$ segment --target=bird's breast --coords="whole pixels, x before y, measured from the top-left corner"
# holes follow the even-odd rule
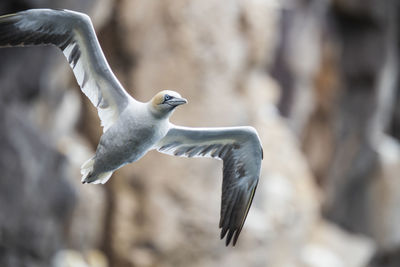
[[[139,114],[130,114],[120,117],[120,120],[115,123],[102,137],[100,141],[99,149],[101,145],[101,153],[103,157],[112,158],[116,165],[120,165],[135,161],[139,159],[148,151],[153,148],[158,141],[165,136],[168,130],[168,122],[156,120],[143,114]]]

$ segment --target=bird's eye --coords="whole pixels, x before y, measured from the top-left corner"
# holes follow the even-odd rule
[[[166,94],[164,97],[164,101],[167,101],[171,99],[172,97],[170,95]]]

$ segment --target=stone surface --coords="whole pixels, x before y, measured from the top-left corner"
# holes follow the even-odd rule
[[[332,220],[351,232],[362,233],[374,239],[378,250],[387,251],[376,256],[386,255],[389,265],[391,252],[397,248],[399,232],[394,225],[398,225],[396,202],[398,198],[397,163],[398,141],[386,135],[389,126],[390,134],[398,138],[397,114],[398,76],[399,5],[397,1],[339,1],[309,1],[292,5],[283,12],[282,33],[280,48],[273,70],[274,75],[283,86],[282,95],[279,106],[282,114],[288,117],[291,125],[302,141],[302,146],[312,170],[323,191],[322,207],[325,218]],[[305,40],[306,44],[290,42],[294,35],[296,39]],[[299,88],[305,82],[311,87],[306,90]],[[310,31],[314,31],[313,38],[304,38]],[[301,35],[298,21],[303,22]],[[315,55],[319,58],[316,65],[311,63],[315,62]],[[299,71],[310,76],[299,76]],[[308,27],[304,25],[307,21],[311,22]],[[292,62],[296,63],[297,68],[293,68]],[[289,56],[295,54],[301,57]]]
[[[370,239],[359,235],[355,235],[345,231],[334,225],[325,222],[321,222],[313,228],[313,233],[311,239],[301,251],[301,261],[305,266],[314,267],[337,267],[341,266],[345,267],[358,266],[366,266],[371,256],[375,250],[374,242]]]
[[[388,136],[384,136],[379,144],[377,152],[378,152],[379,162],[380,167],[376,174],[376,178],[372,183],[369,195],[368,204],[373,211],[369,215],[368,219],[371,223],[371,232],[379,247],[385,250],[392,250],[400,245],[400,231],[398,231],[397,227],[400,220],[400,212],[398,205],[400,198],[400,192],[399,188],[400,182],[398,175],[400,166],[400,144],[394,139]]]
[[[86,12],[91,16],[110,65],[122,83],[135,98],[145,102],[157,91],[168,89],[179,91],[190,102],[175,112],[171,122],[189,126],[216,126],[251,125],[258,129],[264,148],[264,158],[261,177],[254,202],[236,247],[227,249],[220,240],[218,227],[222,170],[222,163],[211,159],[182,159],[151,152],[138,162],[124,167],[104,186],[80,185],[79,166],[94,153],[101,131],[96,111],[80,92],[64,58],[55,48],[0,49],[0,171],[0,260],[1,266],[198,266],[259,266],[328,267],[397,266],[400,235],[398,229],[399,170],[397,66],[398,62],[399,5],[395,0],[304,1],[238,0],[228,2],[208,0],[177,0],[163,1],[119,0],[41,1],[0,1],[0,14],[33,7],[61,7]]]
[[[280,116],[275,106],[279,96],[279,87],[264,71],[271,61],[276,37],[272,32],[277,23],[279,14],[269,1],[236,1],[227,6],[222,3],[203,1],[174,1],[167,5],[157,1],[123,1],[120,8],[121,22],[127,42],[124,47],[135,58],[134,63],[128,70],[128,82],[135,96],[144,102],[160,89],[175,89],[189,99],[189,104],[176,111],[172,119],[174,123],[192,126],[222,126],[250,124],[258,128],[264,147],[264,156],[262,176],[252,210],[235,251],[225,249],[223,243],[217,239],[221,176],[221,165],[211,160],[203,159],[178,159],[155,153],[151,153],[138,162],[119,171],[116,178],[111,181],[114,209],[112,219],[110,250],[117,265],[158,266],[185,266],[190,262],[192,266],[283,266],[296,266],[302,263],[298,255],[313,233],[313,227],[321,220],[318,214],[320,197],[306,162],[298,148],[298,142]],[[358,257],[359,262],[368,261],[372,248]],[[337,255],[339,259],[343,261],[342,255]],[[256,16],[261,13],[269,16]]]
[[[78,138],[75,128],[80,116],[80,97],[77,91],[68,90],[71,73],[61,53],[54,48],[44,47],[0,49],[0,78],[1,82],[0,99],[0,169],[2,173],[0,191],[1,206],[0,219],[0,266],[53,266],[52,259],[57,252],[67,247],[78,248],[82,253],[87,249],[99,248],[103,235],[105,202],[102,188],[82,188],[79,179],[79,166],[90,154],[83,138]],[[0,8],[1,14],[14,12],[22,9],[38,7],[64,7],[83,11],[92,9],[94,1],[41,1],[2,1]],[[107,15],[102,11],[103,15],[99,16],[98,23],[105,20]],[[96,1],[105,3],[111,1]]]
[[[16,106],[3,103],[0,107],[0,148],[2,152],[0,158],[0,167],[1,171],[0,188],[0,266],[49,266],[49,260],[53,253],[64,246],[66,238],[65,234],[76,200],[76,193],[67,178],[66,171],[68,165],[66,159],[47,142],[46,138],[26,120],[25,110]]]

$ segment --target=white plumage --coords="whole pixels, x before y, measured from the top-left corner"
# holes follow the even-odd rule
[[[104,131],[94,156],[81,166],[82,183],[105,183],[116,169],[139,159],[150,150],[154,149],[170,155],[192,157],[211,157],[223,160],[223,177],[220,226],[222,239],[227,233],[226,246],[233,239],[233,245],[235,245],[249,210],[258,182],[262,157],[262,149],[256,130],[250,127],[208,128],[192,128],[176,126],[169,122],[169,118],[176,107],[188,102],[177,93],[172,91],[163,91],[157,94],[147,103],[138,102],[126,92],[112,72],[105,58],[97,39],[92,23],[87,15],[67,10],[34,9],[0,17],[0,46],[49,45],[54,45],[60,48],[66,57],[83,92],[97,109]]]

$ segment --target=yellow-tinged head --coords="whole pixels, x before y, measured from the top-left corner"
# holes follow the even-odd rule
[[[176,92],[168,90],[165,90],[158,93],[152,98],[150,102],[153,112],[157,117],[161,117],[170,115],[173,110],[178,106],[187,103],[187,101],[184,97],[183,99],[180,94]]]

